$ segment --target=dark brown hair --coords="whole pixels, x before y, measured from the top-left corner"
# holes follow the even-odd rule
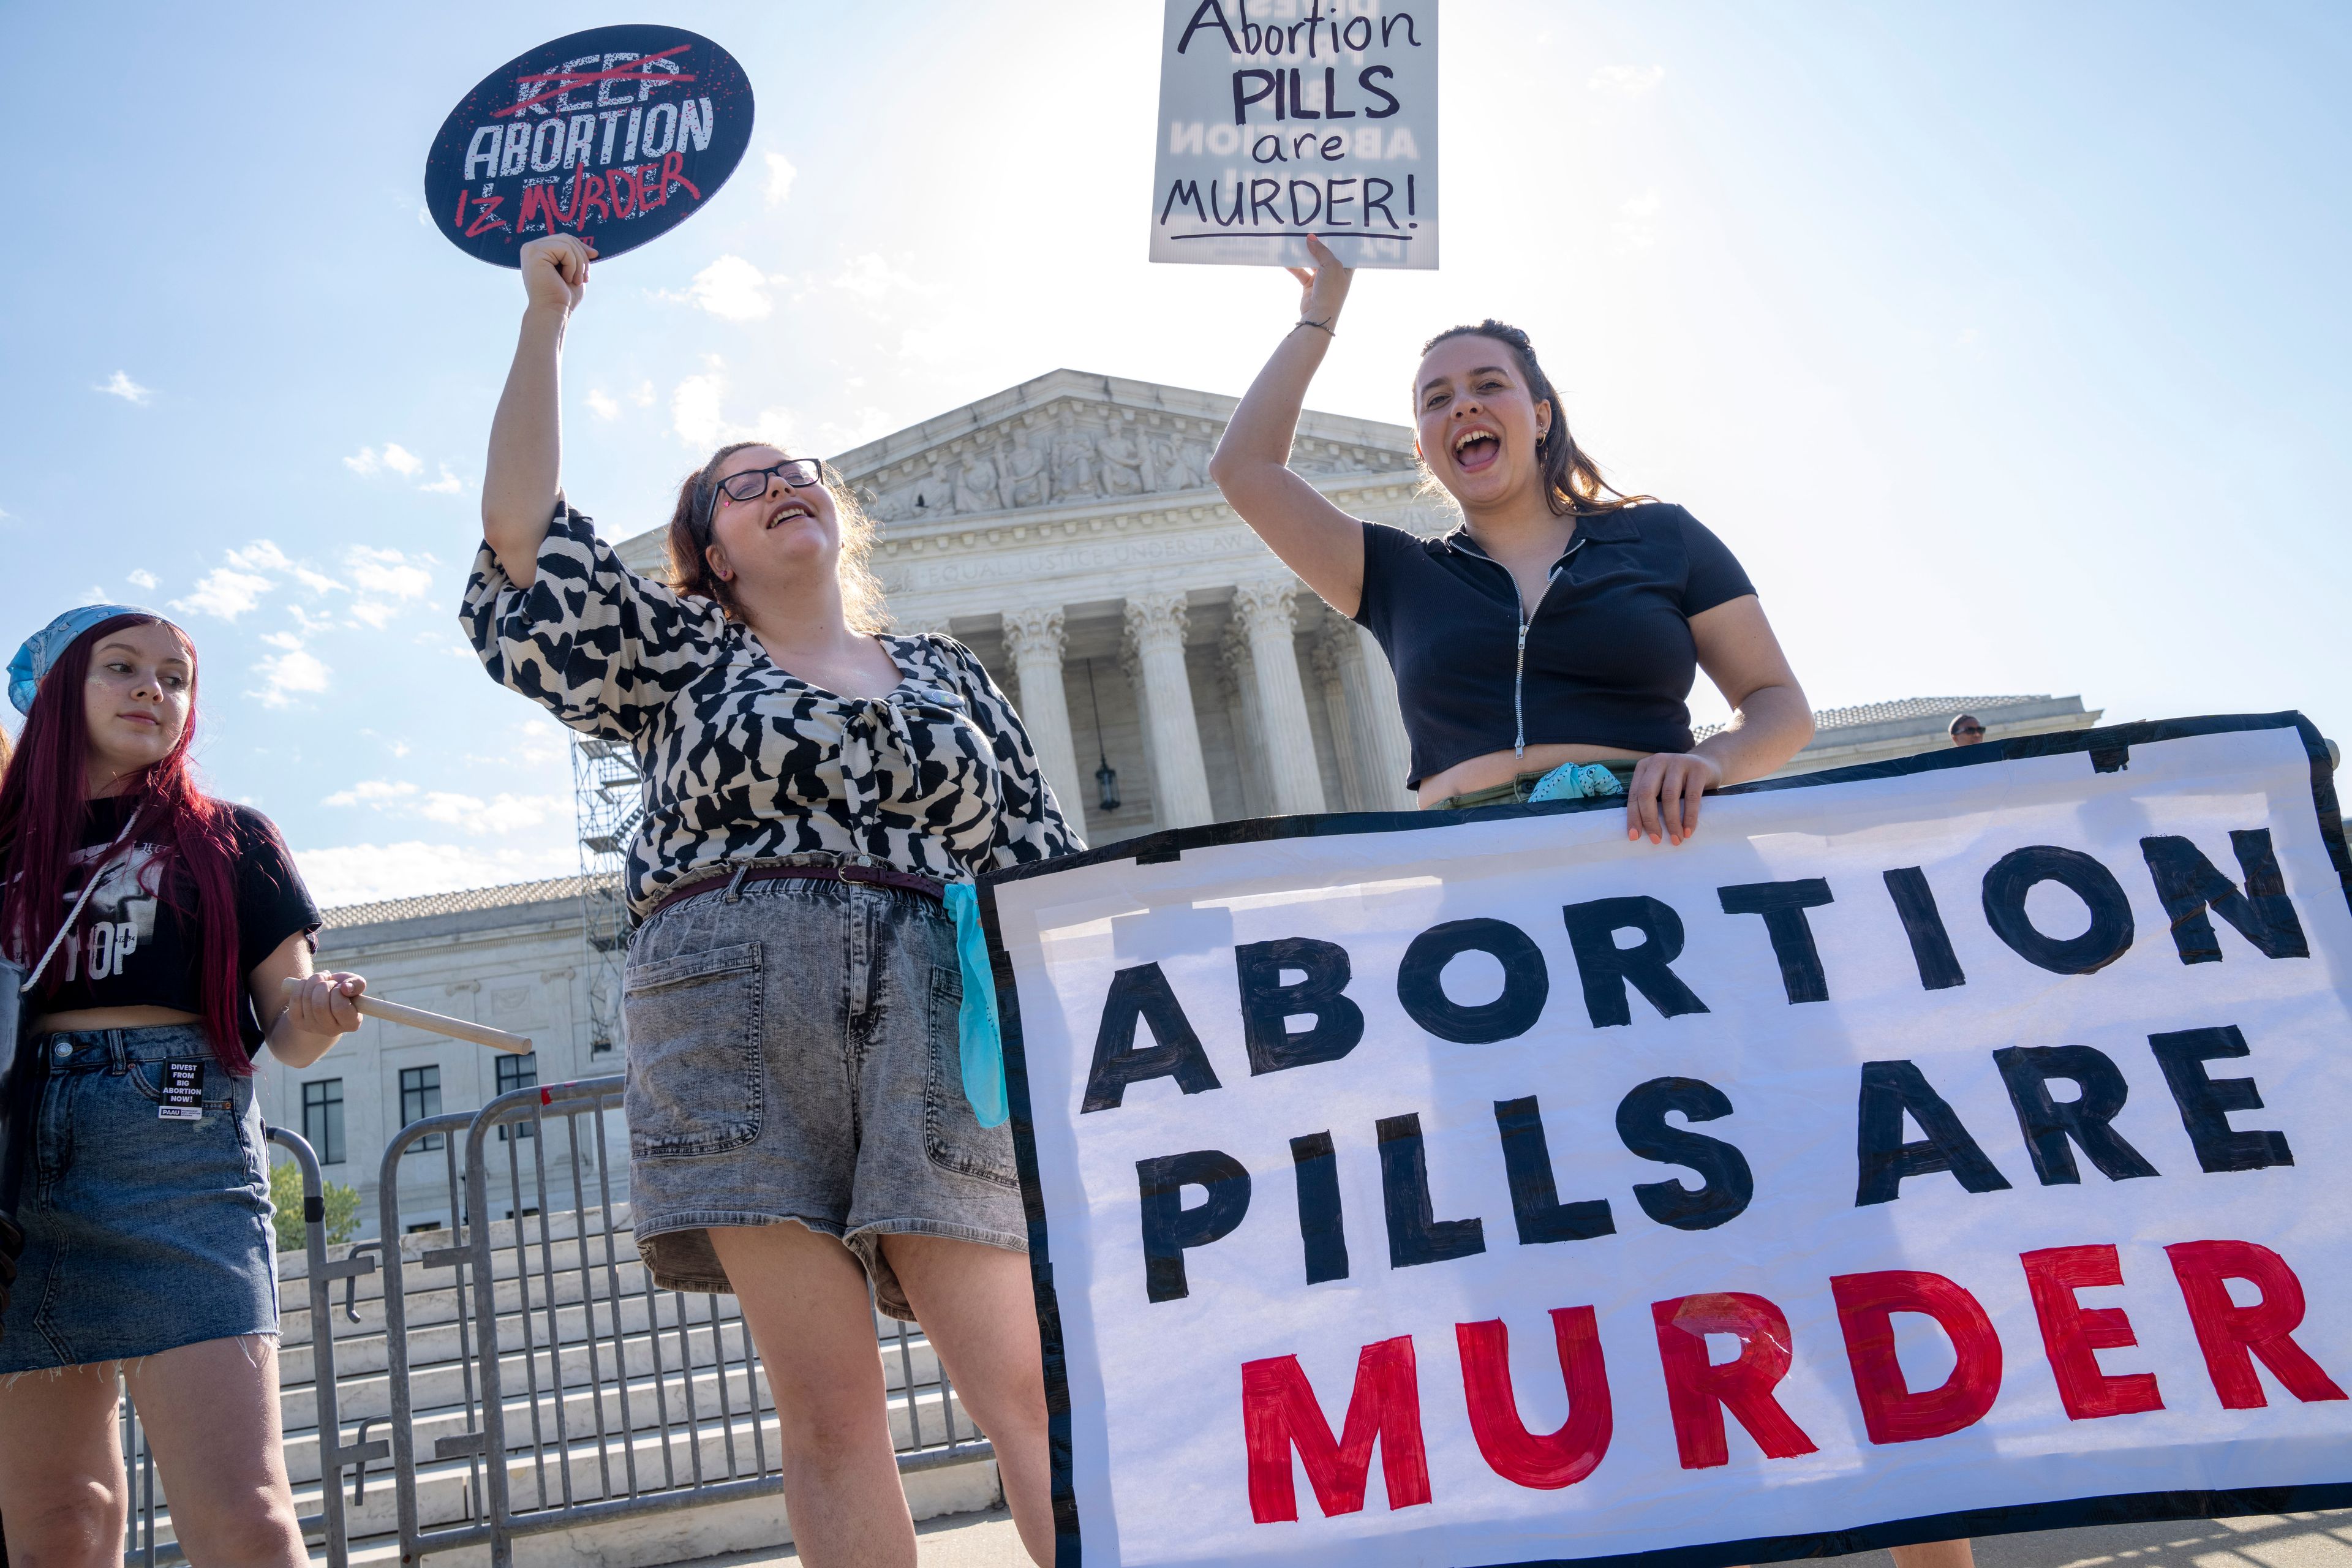
[[[722,446],[698,469],[683,479],[666,535],[672,586],[679,592],[715,600],[730,616],[740,614],[730,584],[718,576],[707,559],[717,498],[717,476],[727,458],[754,446],[778,449],[771,442],[741,441]],[[833,498],[840,528],[840,547],[836,568],[846,624],[852,631],[868,636],[885,629],[890,621],[882,587],[867,564],[875,536],[874,525],[832,466],[821,463],[821,481]]]
[[[1548,501],[1554,515],[1591,515],[1655,500],[1648,495],[1623,495],[1605,480],[1598,465],[1577,445],[1568,428],[1564,407],[1525,331],[1490,317],[1474,325],[1462,325],[1441,331],[1423,345],[1424,357],[1441,342],[1472,334],[1497,341],[1511,351],[1535,403],[1550,405],[1552,417],[1549,430],[1538,440]]]

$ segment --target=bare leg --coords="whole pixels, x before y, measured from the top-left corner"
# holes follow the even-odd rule
[[[976,1243],[914,1234],[886,1237],[883,1248],[924,1329],[967,1407],[995,1449],[1001,1479],[1024,1544],[1035,1563],[1051,1564],[1055,1552],[1042,1357],[1028,1259],[1020,1254]]]
[[[5,1520],[7,1550],[12,1562],[64,1568],[115,1568],[121,1562],[130,1492],[118,1444],[115,1372],[110,1365],[68,1367],[54,1374],[38,1371],[0,1380],[0,1520]]]
[[[255,1336],[208,1341],[160,1352],[126,1363],[125,1379],[171,1499],[171,1515],[175,1533],[192,1563],[251,1564],[257,1568],[309,1568],[283,1454],[277,1349],[274,1340]]]
[[[783,1489],[796,1552],[812,1568],[915,1568],[915,1534],[898,1471],[886,1409],[887,1393],[865,1272],[843,1244],[793,1222],[755,1227],[712,1227],[708,1234],[736,1290],[773,1394],[782,1433]]]
[[[1971,1542],[1966,1539],[1895,1547],[1891,1551],[1897,1568],[1974,1568]]]

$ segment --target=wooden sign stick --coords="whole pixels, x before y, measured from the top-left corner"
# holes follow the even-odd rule
[[[531,1039],[499,1029],[364,994],[352,999],[361,1015],[408,1026],[517,1055],[530,1054],[534,1048]],[[290,977],[283,984],[289,995],[300,983]]]

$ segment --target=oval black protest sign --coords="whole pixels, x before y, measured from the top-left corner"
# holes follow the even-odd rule
[[[605,258],[644,245],[698,211],[734,171],[748,145],[753,121],[753,94],[741,67],[716,43],[682,28],[658,25],[621,25],[580,31],[528,51],[486,77],[448,116],[433,144],[425,173],[426,209],[436,227],[467,255],[499,265],[517,267],[521,243],[553,233],[578,234]]]

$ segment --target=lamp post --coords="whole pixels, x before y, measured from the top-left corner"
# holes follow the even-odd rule
[[[1120,806],[1117,772],[1109,765],[1104,746],[1098,700],[1089,658],[1085,661],[1088,682],[1090,703],[1097,739],[1099,764],[1094,774],[1098,789],[1098,805],[1100,811],[1106,814],[1116,812]]]

